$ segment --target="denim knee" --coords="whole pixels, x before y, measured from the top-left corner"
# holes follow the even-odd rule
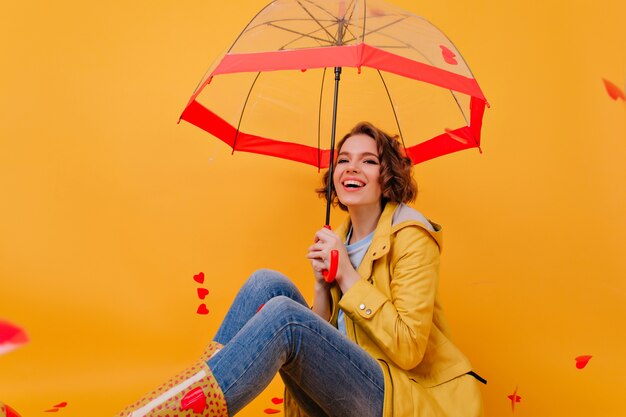
[[[267,301],[265,307],[272,311],[273,313],[280,314],[288,313],[289,311],[295,309],[293,308],[300,305],[297,302],[290,298],[283,295],[279,295],[274,297]]]
[[[285,276],[279,272],[274,270],[268,269],[258,269],[249,277],[245,285],[249,285],[258,290],[268,288],[288,286],[292,286],[293,285],[289,279]]]
[[[265,293],[271,298],[280,295],[284,295],[292,298],[296,297],[300,300],[301,296],[297,288],[291,280],[280,272],[269,269],[259,269],[252,274],[244,285],[248,291],[253,291],[257,294]]]
[[[266,302],[263,308],[265,314],[273,318],[281,319],[280,321],[289,325],[294,322],[298,322],[302,320],[303,306],[307,312],[309,311],[308,307],[304,306],[296,300],[283,295],[279,295],[272,298]]]

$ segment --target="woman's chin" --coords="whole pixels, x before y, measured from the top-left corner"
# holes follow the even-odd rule
[[[360,199],[353,199],[347,198],[339,201],[343,204],[343,205],[347,207],[348,211],[352,210],[361,209],[369,207],[380,207],[380,203],[378,202],[367,202],[363,201]]]

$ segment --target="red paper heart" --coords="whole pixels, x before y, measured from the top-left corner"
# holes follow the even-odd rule
[[[206,315],[210,312],[205,304],[201,304],[198,308],[197,310],[197,314],[204,315]]]
[[[516,388],[512,394],[506,397],[511,401],[512,412],[513,411],[514,413],[515,407],[515,403],[519,403],[521,402],[521,398],[517,393],[518,388],[516,386]]]
[[[45,410],[45,412],[57,412],[60,410],[57,408],[52,408],[54,409]]]
[[[6,415],[6,417],[21,417],[21,415],[16,411],[12,408],[6,404],[4,404]]]
[[[198,288],[197,290],[197,294],[200,299],[204,299],[209,293],[209,290],[204,288]]]
[[[272,403],[277,405],[280,404],[281,404],[285,401],[281,398],[279,398],[275,397],[271,399]]]
[[[458,63],[456,59],[455,58],[456,56],[450,49],[443,45],[439,45],[442,51],[442,55],[444,59],[445,62],[452,65],[457,65]]]
[[[200,284],[202,284],[204,283],[204,279],[205,277],[203,272],[199,272],[201,273],[194,275],[193,279]]]
[[[257,313],[263,308],[265,304],[263,304],[265,303],[261,304],[258,308],[256,312]]]
[[[582,369],[586,367],[589,361],[592,357],[591,355],[584,355],[575,358],[576,364],[576,368],[578,369]]]
[[[24,345],[29,342],[29,338],[25,331],[21,328],[8,322],[0,320],[0,355],[7,353],[20,347]]]
[[[52,407],[59,408],[63,408],[67,406],[67,402],[62,402],[60,403],[55,405]]]
[[[604,84],[607,92],[612,99],[615,100],[622,99],[620,100],[626,101],[626,97],[623,90],[619,87],[610,81],[603,79]]]
[[[280,410],[272,409],[273,408],[268,408],[264,410],[264,413],[267,414],[273,414],[280,413]]]

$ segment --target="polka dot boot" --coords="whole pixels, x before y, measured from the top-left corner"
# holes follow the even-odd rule
[[[213,354],[217,353],[222,346],[215,342],[211,342],[197,363],[174,377],[136,402],[119,413],[116,417],[228,417],[226,401],[220,388],[216,382],[206,362]]]

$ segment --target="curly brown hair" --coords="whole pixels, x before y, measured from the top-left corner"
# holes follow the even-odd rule
[[[406,156],[403,145],[399,142],[399,135],[389,135],[368,122],[360,122],[340,140],[336,148],[338,153],[347,139],[358,134],[365,134],[376,141],[380,164],[380,182],[382,194],[381,201],[381,207],[388,201],[399,203],[413,202],[417,195],[417,185],[412,175],[412,160]],[[323,177],[323,186],[315,190],[321,198],[326,198],[326,192],[329,180],[329,171],[327,170]],[[347,207],[338,200],[336,192],[333,186],[331,198],[334,206],[339,206],[342,210],[347,211]]]

